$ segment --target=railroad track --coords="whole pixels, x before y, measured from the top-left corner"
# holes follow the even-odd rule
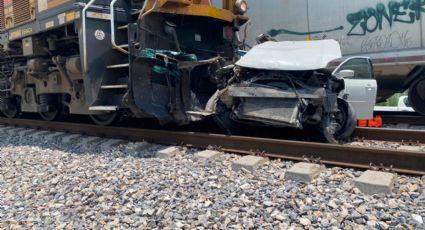
[[[15,119],[0,118],[0,124],[11,126],[82,134],[112,138],[118,138],[133,141],[140,141],[145,140],[153,143],[171,145],[185,145],[190,147],[203,148],[207,148],[212,146],[218,148],[222,151],[240,154],[255,155],[261,155],[273,158],[280,158],[289,160],[302,161],[307,157],[315,158],[319,158],[321,163],[343,167],[366,168],[370,168],[371,164],[388,166],[392,166],[394,171],[401,173],[420,175],[425,175],[425,152],[405,151],[399,151],[388,149],[376,149],[356,146],[327,144],[295,141],[261,138],[235,136],[190,132],[180,132],[117,127],[100,127],[95,125],[60,122],[49,122],[37,120]],[[361,129],[364,133],[367,129]]]
[[[376,112],[375,115],[377,115],[381,116],[384,124],[400,124],[419,125],[417,126],[425,125],[425,116],[412,112]]]
[[[383,122],[386,124],[400,124],[419,125],[425,125],[425,116],[413,115],[401,115],[393,114],[395,115],[388,114],[386,115],[382,115]]]
[[[359,139],[374,140],[380,141],[399,142],[403,142],[420,143],[425,144],[425,131],[421,130],[403,129],[378,128],[357,128],[354,133],[353,136]]]

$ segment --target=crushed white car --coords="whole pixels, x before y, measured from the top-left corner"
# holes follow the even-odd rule
[[[327,142],[336,143],[345,140],[351,136],[356,126],[357,119],[367,119],[373,116],[377,87],[373,74],[372,62],[367,57],[352,57],[342,60],[341,50],[337,40],[322,40],[321,41],[267,42],[257,45],[248,52],[236,63],[230,83],[220,94],[219,104],[223,115],[227,115],[226,119],[239,124],[252,124],[265,126],[290,127],[302,129],[308,126],[316,128]],[[335,60],[339,60],[339,66],[331,67]]]

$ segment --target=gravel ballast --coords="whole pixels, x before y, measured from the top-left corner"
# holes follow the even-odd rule
[[[100,151],[99,147],[80,148],[77,141],[68,145],[60,144],[54,141],[34,141],[30,138],[21,139],[4,135],[0,140],[0,228],[50,228],[65,229],[98,228],[105,227],[174,229],[178,228],[223,229],[251,229],[255,228],[276,229],[425,229],[425,178],[404,176],[397,176],[393,195],[365,195],[353,186],[352,180],[363,172],[351,169],[329,168],[311,183],[303,184],[284,180],[285,171],[294,163],[287,161],[271,160],[252,173],[245,170],[234,172],[231,167],[233,161],[242,157],[231,154],[224,154],[212,161],[197,160],[194,155],[198,150],[181,148],[181,152],[174,157],[165,159],[156,158],[155,154],[161,146],[153,145],[146,150],[135,153],[128,153],[123,145],[109,151]]]

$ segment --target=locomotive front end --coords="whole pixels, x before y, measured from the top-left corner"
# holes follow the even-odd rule
[[[226,81],[216,71],[224,66],[232,63],[238,59],[237,50],[240,45],[237,34],[240,26],[246,22],[247,18],[238,13],[240,8],[235,5],[234,10],[218,8],[211,5],[210,1],[201,1],[175,0],[171,1],[160,0],[156,1],[148,1],[139,14],[137,23],[130,25],[129,32],[130,73],[131,77],[131,92],[128,96],[126,101],[133,114],[138,117],[156,117],[161,124],[175,124],[182,125],[203,119],[212,114],[207,107],[208,102],[218,89],[225,87]]]

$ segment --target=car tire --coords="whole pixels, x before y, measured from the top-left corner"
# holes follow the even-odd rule
[[[338,99],[338,108],[339,112],[335,116],[334,122],[336,122],[339,124],[339,128],[332,135],[328,128],[331,124],[331,120],[330,116],[327,116],[322,119],[321,129],[321,135],[327,142],[335,144],[343,142],[348,140],[356,129],[357,120],[354,109],[349,103],[342,99]]]
[[[335,137],[339,140],[345,140],[351,137],[351,136],[355,130],[357,125],[357,118],[354,110],[352,106],[346,101],[342,99],[338,99],[338,108],[346,113],[346,116],[344,124],[340,127],[342,128],[336,132]]]

